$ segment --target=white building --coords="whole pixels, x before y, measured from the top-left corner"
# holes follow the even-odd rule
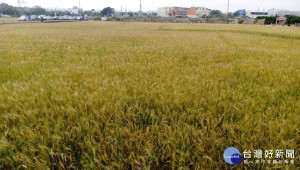
[[[75,6],[72,8],[68,8],[67,10],[69,13],[77,15],[83,11],[83,9],[81,8],[77,8],[79,7]]]
[[[164,17],[168,17],[168,13],[166,12],[168,12],[168,8],[166,7],[161,7],[163,8],[158,8],[157,15],[157,16]]]
[[[290,15],[300,16],[300,11],[291,11],[283,9],[272,9],[268,11],[269,16],[277,16],[275,15],[280,16],[292,16]]]
[[[190,7],[192,8],[188,9],[187,13],[187,17],[193,18],[197,18],[205,16],[209,16],[211,11],[212,10],[207,8],[201,7]]]
[[[247,11],[246,14],[247,17],[251,18],[255,18],[259,16],[269,16],[267,11]]]
[[[246,16],[251,18],[255,18],[259,16],[277,16],[275,15],[280,16],[292,16],[290,15],[300,16],[300,11],[291,11],[283,9],[270,9],[272,10],[264,11],[248,11],[246,12]]]

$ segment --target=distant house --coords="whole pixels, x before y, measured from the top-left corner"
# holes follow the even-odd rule
[[[187,13],[187,17],[193,18],[197,18],[205,16],[209,16],[209,15],[211,11],[211,9],[200,7],[193,7],[189,9],[188,9]]]
[[[281,25],[285,25],[286,21],[287,18],[284,16],[278,16],[276,19],[276,24]]]
[[[157,15],[161,17],[168,17],[169,16],[167,12],[168,11],[168,7],[160,7],[162,8],[158,8]]]
[[[203,15],[209,16],[211,9],[206,8],[202,7],[193,7],[189,8],[181,7],[160,7],[162,8],[158,8],[157,12],[157,16],[164,17],[184,17],[197,18],[205,16]]]
[[[187,12],[189,8],[179,7],[171,7],[167,9],[167,13],[169,16],[180,17],[187,17]]]
[[[68,8],[67,10],[69,13],[77,15],[83,11],[83,9],[81,8],[77,8],[79,7],[75,6],[72,8]]]

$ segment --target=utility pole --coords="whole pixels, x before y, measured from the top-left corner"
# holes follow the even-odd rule
[[[24,0],[18,0],[19,14],[22,15],[23,14],[23,10],[25,10],[25,4]],[[21,7],[22,6],[24,7]],[[22,8],[23,8],[23,9],[22,10]]]
[[[18,0],[18,5],[20,9],[21,7],[21,2],[22,1]]]
[[[229,18],[229,0],[228,0],[227,13],[227,21]]]
[[[140,0],[140,12],[142,12],[142,0]]]
[[[18,8],[19,12],[19,15],[21,15],[21,4],[20,0],[18,0],[18,4],[19,10]]]
[[[78,11],[81,17],[80,4],[81,6],[80,1],[80,0],[79,1],[79,6]]]

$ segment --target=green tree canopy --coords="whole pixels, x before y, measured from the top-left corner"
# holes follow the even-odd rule
[[[291,25],[289,24],[294,24],[298,23],[299,25],[300,21],[300,17],[298,16],[289,16],[286,21],[286,24]]]
[[[16,8],[5,3],[1,3],[0,6],[0,13],[7,15],[19,15],[19,13]]]
[[[224,16],[220,10],[212,10],[210,13],[210,17],[213,18],[223,18]]]
[[[128,12],[128,14],[131,18],[132,17],[134,16],[133,12]]]
[[[234,16],[237,17],[241,14],[239,13],[241,12],[237,11],[235,13],[234,11]]]
[[[104,8],[101,12],[101,14],[104,16],[109,16],[113,14],[114,14],[114,9],[109,7]]]
[[[38,6],[34,7],[32,10],[32,14],[37,15],[42,15],[46,13],[46,10],[45,9]]]

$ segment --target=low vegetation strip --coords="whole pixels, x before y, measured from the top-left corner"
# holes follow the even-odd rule
[[[216,25],[101,22],[71,22],[70,23],[1,25],[0,33],[0,169],[180,169],[237,169],[241,168],[256,169],[272,168],[293,169],[299,166],[295,158],[295,164],[235,165],[230,166],[223,159],[223,151],[230,146],[238,148],[241,153],[245,150],[264,149],[294,149],[299,154],[300,72],[300,41],[286,38],[275,40],[269,36],[253,36],[253,34],[243,34],[233,31],[157,31],[161,27],[177,30],[204,29],[266,32],[270,34],[299,35],[299,30],[285,27],[274,27],[238,25]]]
[[[236,33],[245,34],[254,35],[270,37],[278,38],[289,39],[300,40],[300,36],[290,35],[282,34],[278,34],[262,32],[253,31],[239,30],[218,30],[200,29],[170,29],[161,27],[161,28],[157,29],[160,31],[176,31],[193,32],[211,32],[220,33],[218,32],[227,33]]]

